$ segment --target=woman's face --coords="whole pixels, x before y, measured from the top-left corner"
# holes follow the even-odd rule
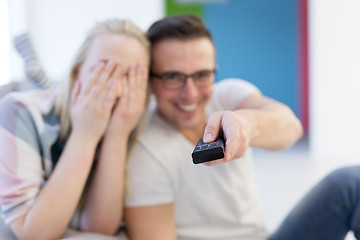
[[[142,45],[140,41],[133,37],[121,34],[103,34],[96,37],[93,41],[90,46],[84,62],[80,67],[77,75],[77,79],[81,82],[87,81],[91,72],[97,64],[101,61],[111,61],[116,64],[120,65],[126,75],[130,65],[134,65],[140,62],[144,67],[149,68],[149,54],[146,48]]]

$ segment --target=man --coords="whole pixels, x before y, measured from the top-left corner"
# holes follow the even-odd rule
[[[129,187],[126,199],[125,219],[131,240],[194,240],[210,239],[215,240],[247,240],[267,238],[253,180],[249,147],[259,147],[272,150],[281,150],[293,144],[302,134],[302,128],[299,121],[287,106],[261,95],[258,89],[251,84],[239,79],[230,79],[214,84],[215,66],[215,50],[210,34],[200,19],[192,16],[177,16],[165,18],[153,24],[148,31],[152,47],[151,85],[157,101],[148,123],[141,136],[128,167]],[[360,240],[360,165],[338,169],[327,176],[307,194],[291,212],[278,229],[268,238],[272,240],[295,240],[344,239],[349,230]],[[226,141],[225,158],[205,164],[216,166],[193,165],[191,154],[198,140],[203,137],[207,141],[214,140],[217,135],[223,135]]]
[[[126,205],[126,221],[131,239],[163,240],[180,239],[265,239],[266,235],[261,210],[259,205],[251,167],[251,153],[248,147],[259,147],[271,150],[280,150],[288,147],[298,140],[303,131],[300,122],[289,108],[283,104],[263,96],[257,88],[248,82],[238,79],[230,79],[214,84],[216,67],[214,46],[209,32],[199,18],[191,16],[172,16],[154,23],[147,32],[152,45],[152,62],[150,80],[151,86],[156,99],[156,106],[134,152],[129,164],[129,192]],[[224,135],[225,143],[225,158],[201,165],[193,165],[191,157],[192,150],[201,137],[206,142],[212,141],[219,135]]]

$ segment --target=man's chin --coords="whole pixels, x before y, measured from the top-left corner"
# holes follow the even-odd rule
[[[159,112],[161,117],[171,125],[177,129],[181,131],[184,130],[189,130],[196,129],[200,126],[205,126],[205,124],[198,115],[190,116],[175,115],[169,116],[167,119],[166,115],[161,114],[161,112]]]
[[[183,130],[190,130],[195,129],[199,127],[199,121],[182,121],[177,123],[178,129]]]

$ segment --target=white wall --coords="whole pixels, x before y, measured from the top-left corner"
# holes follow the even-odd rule
[[[3,84],[7,83],[10,79],[10,74],[9,53],[9,45],[10,47],[9,39],[7,35],[8,29],[8,13],[7,2],[4,0],[0,0],[0,67],[0,85]]]
[[[360,159],[360,30],[360,0],[309,0],[310,53],[310,144],[311,152],[317,159],[325,157],[339,157],[339,163],[347,158],[355,158]]]
[[[35,47],[39,55],[41,61],[48,74],[52,79],[57,80],[61,77],[67,74],[68,68],[72,58],[84,37],[87,31],[95,22],[111,18],[126,18],[131,20],[142,29],[146,30],[152,22],[162,17],[164,11],[163,0],[80,0],[8,0],[10,5],[13,19],[11,32],[13,36],[22,29],[28,29],[33,39]],[[19,66],[15,66],[16,70],[12,72],[15,77]]]
[[[16,36],[21,33],[27,31],[26,10],[26,0],[2,0],[5,2],[6,6],[8,25],[6,31],[2,31],[2,33],[6,39],[6,46],[2,46],[9,50],[6,52],[7,69],[9,72],[9,79],[4,80],[7,82],[14,79],[23,79],[24,77],[23,62],[14,49],[12,40],[14,36]],[[2,79],[4,76],[1,72]]]

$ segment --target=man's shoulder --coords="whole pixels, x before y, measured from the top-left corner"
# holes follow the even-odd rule
[[[217,111],[229,110],[232,111],[236,109],[239,105],[241,101],[251,94],[256,93],[260,93],[259,89],[249,82],[242,79],[236,78],[228,78],[220,81],[216,82],[211,100],[207,106],[207,113],[210,114]]]
[[[256,88],[252,83],[246,80],[239,78],[226,78],[216,82],[214,86],[215,86],[215,90],[221,89],[222,91],[223,89],[228,90],[236,88],[250,88],[248,87]]]
[[[140,134],[135,148],[134,155],[140,158],[144,158],[145,155],[149,157],[150,156],[158,161],[162,161],[168,158],[167,156],[171,153],[177,151],[183,145],[183,140],[180,133],[162,119],[159,115],[155,113],[151,113],[147,122]]]

